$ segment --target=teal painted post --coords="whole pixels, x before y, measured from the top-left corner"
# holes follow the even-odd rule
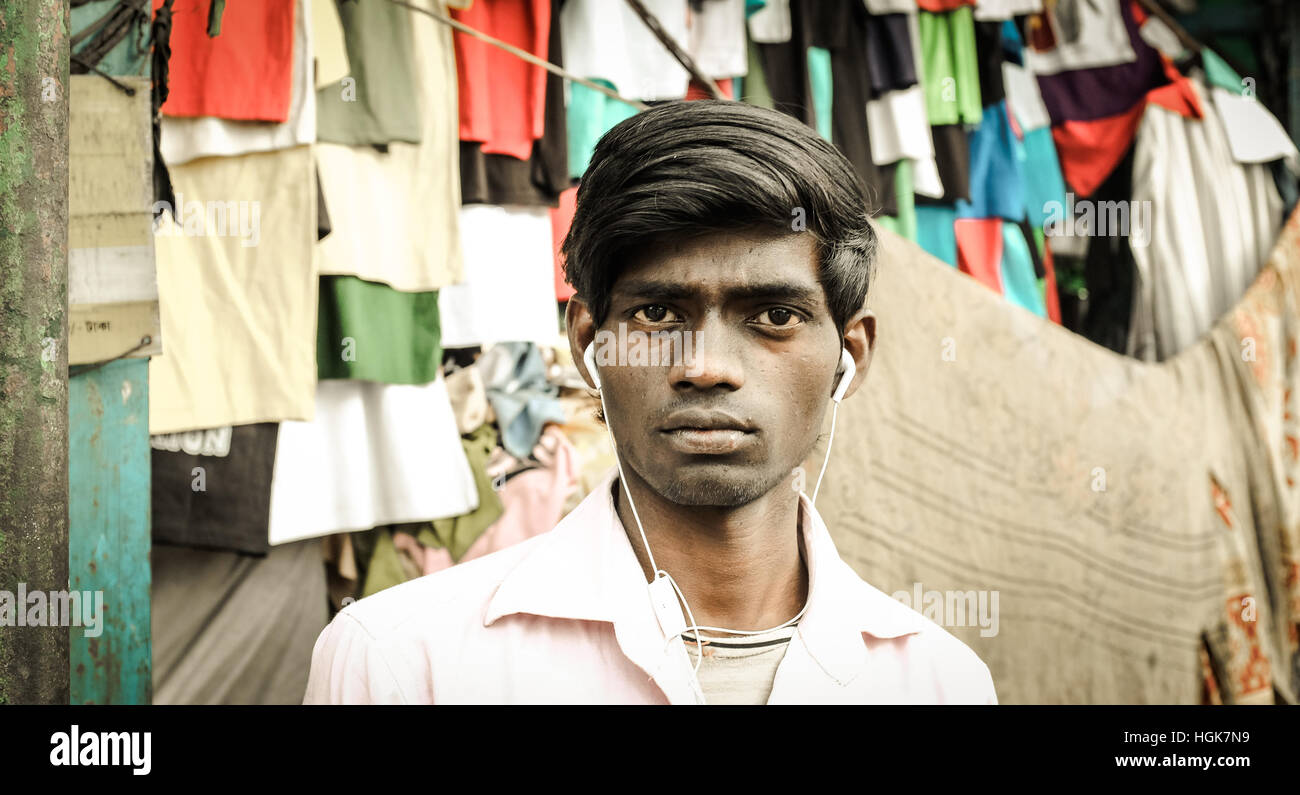
[[[148,359],[122,359],[69,379],[69,590],[102,593],[102,611],[98,636],[92,636],[94,626],[70,628],[70,704],[148,704],[151,700],[150,567],[151,531],[151,457],[148,428]]]

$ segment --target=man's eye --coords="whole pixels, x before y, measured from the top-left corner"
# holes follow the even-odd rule
[[[791,310],[779,307],[775,307],[764,311],[755,317],[759,319],[759,324],[778,327],[792,327],[799,324],[801,320],[799,316]]]
[[[666,307],[661,305],[649,305],[639,309],[635,314],[634,318],[643,322],[656,323],[677,320],[676,315]]]

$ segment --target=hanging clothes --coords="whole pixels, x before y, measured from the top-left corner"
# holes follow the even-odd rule
[[[915,171],[910,187],[916,194],[940,199],[944,194],[944,186],[937,162],[933,137],[926,113],[924,93],[918,85],[908,89],[890,92],[867,102],[867,126],[871,133],[870,143],[873,162],[880,166],[905,160],[912,161]]]
[[[955,232],[956,210],[954,205],[918,205],[915,210],[917,221],[917,236],[916,241],[926,252],[954,268],[958,267],[957,245]]]
[[[1003,24],[996,22],[975,22],[973,27],[975,35],[978,79],[982,107],[987,107],[1002,101],[1006,98],[1002,67],[1007,58],[1003,37]],[[1008,43],[1008,47],[1019,51],[1019,40],[1012,43]]]
[[[269,539],[272,545],[344,531],[363,530],[387,524],[425,521],[467,513],[477,508],[477,494],[470,469],[464,455],[443,379],[423,385],[395,385],[353,380],[324,380],[317,385],[314,418],[309,422],[281,422],[271,493]]]
[[[1143,39],[1139,30],[1147,18],[1139,7],[1126,1],[1120,4],[1120,12],[1129,45],[1137,55],[1134,61],[1121,65],[1072,70],[1052,75],[1038,75],[1040,92],[1053,122],[1053,131],[1063,174],[1073,191],[1083,197],[1090,196],[1110,174],[1129,148],[1148,102],[1159,102],[1188,116],[1200,116],[1202,111],[1172,62]],[[1027,63],[1034,62],[1027,50]]]
[[[1300,496],[1295,485],[1300,482],[1300,389],[1296,388],[1297,359],[1292,353],[1300,332],[1295,270],[1300,261],[1300,238],[1294,216],[1283,229],[1258,280],[1213,332],[1225,371],[1240,375],[1244,397],[1236,429],[1261,453],[1252,460],[1260,476],[1253,489],[1215,495],[1217,518],[1227,525],[1220,541],[1232,545],[1233,568],[1224,574],[1230,596],[1224,602],[1222,630],[1208,635],[1229,702],[1273,699],[1271,678],[1281,680],[1294,694],[1300,686],[1300,588]],[[1249,621],[1243,602],[1253,592],[1268,602],[1268,610],[1257,611],[1258,621]],[[1264,570],[1264,586],[1256,592],[1249,571],[1256,565]],[[1249,525],[1261,517],[1255,537],[1260,538],[1257,551],[1251,549]],[[1269,646],[1277,648],[1277,657],[1268,656]],[[1213,674],[1214,664],[1205,667]]]
[[[498,434],[491,425],[483,425],[470,434],[462,437],[462,445],[474,476],[479,503],[474,511],[455,517],[436,520],[415,537],[430,550],[444,550],[452,563],[462,560],[473,545],[503,514],[504,506],[497,489],[508,481],[502,475],[499,483],[488,470],[490,458],[498,445]],[[430,561],[422,563],[421,574],[442,568]]]
[[[318,89],[337,82],[349,75],[350,71],[344,33],[335,0],[307,0],[314,47],[314,88]]]
[[[825,44],[830,53],[832,92],[830,103],[833,128],[832,141],[848,159],[874,196],[874,208],[884,215],[897,215],[899,211],[896,186],[897,161],[878,165],[872,155],[872,135],[865,110],[870,100],[882,91],[905,88],[916,84],[915,67],[905,41],[898,46],[887,50],[881,45],[891,32],[906,31],[906,18],[897,14],[888,21],[867,15],[861,4],[846,2],[838,12],[829,6],[818,6],[820,13],[810,16],[811,33],[816,44]]]
[[[863,25],[867,70],[872,98],[877,98],[891,91],[901,91],[918,84],[917,69],[912,47],[909,19],[912,15],[904,14],[874,15],[865,13],[861,18]]]
[[[1189,119],[1153,103],[1145,112],[1136,142],[1133,185],[1134,225],[1130,240],[1137,266],[1138,286],[1128,352],[1141,359],[1164,360],[1193,344],[1239,299],[1264,263],[1281,225],[1281,200],[1267,166],[1237,164],[1218,114],[1210,113],[1199,119]],[[1209,89],[1203,82],[1192,84],[1200,103]]]
[[[1044,6],[1043,0],[977,0],[974,9],[974,17],[976,21],[997,21],[1010,20],[1014,17],[1042,13]],[[867,0],[868,5],[878,0]]]
[[[265,555],[269,551],[268,526],[271,481],[278,431],[276,423],[253,424],[151,436],[151,518],[153,543]]]
[[[574,179],[580,178],[589,164],[597,142],[609,129],[638,112],[636,108],[578,83],[570,83],[569,88],[569,100],[566,108],[567,124],[569,175]],[[610,89],[615,87],[612,82],[597,78],[592,80]]]
[[[1041,77],[1073,71],[1112,67],[1135,63],[1140,57],[1133,44],[1127,27],[1129,16],[1124,12],[1129,0],[1108,0],[1101,2],[1086,0],[1057,0],[1046,5],[1042,16],[1030,20],[1025,66],[1033,73]],[[1087,97],[1086,93],[1080,92],[1081,97]]]
[[[546,70],[470,35],[457,31],[454,35],[459,104],[459,136],[462,141],[481,142],[484,154],[505,154],[521,160],[529,159],[535,141],[543,136],[547,78]],[[543,59],[547,57],[551,26],[552,0],[496,0],[471,4],[467,9],[452,11],[452,19]]]
[[[764,76],[764,83],[773,108],[799,119],[815,129],[817,125],[815,109],[812,105],[805,40],[801,34],[797,40],[793,35],[781,42],[756,42],[756,47],[761,63],[761,71]],[[794,19],[792,14],[791,25],[793,30]]]
[[[311,418],[316,371],[314,338],[318,280],[312,254],[316,233],[316,189],[310,146],[225,158],[203,158],[172,168],[178,222],[164,214],[154,237],[164,353],[150,360],[150,432],[156,434],[268,421]]]
[[[397,141],[415,144],[421,141],[419,81],[412,30],[416,22],[410,9],[387,2],[344,2],[337,5],[345,37],[350,72],[346,78],[318,90],[318,137],[321,142],[359,146],[384,145]],[[420,18],[419,25],[431,24],[430,20]]]
[[[505,341],[529,341],[544,345],[555,345],[559,336],[559,325],[554,293],[553,246],[550,215],[547,208],[471,205],[461,208],[460,221],[464,244],[465,280],[440,291],[439,299],[443,348],[466,347]]]
[[[1167,72],[1176,78],[1173,82],[1150,91],[1129,110],[1116,116],[1090,121],[1067,121],[1052,128],[1064,177],[1071,188],[1081,196],[1091,196],[1098,185],[1106,179],[1131,146],[1146,107],[1151,104],[1157,104],[1189,118],[1199,118],[1204,114],[1200,102],[1188,86],[1186,79],[1177,74],[1170,63]]]
[[[1031,247],[1034,243],[1027,239],[1019,225],[1005,222],[1002,218],[957,218],[953,224],[958,268],[1011,302],[1043,317],[1047,316],[1045,299],[1037,278]]]
[[[567,0],[561,13],[563,46],[567,56],[566,70],[578,76],[608,81],[623,97],[647,101],[681,99],[686,96],[690,76],[629,6],[604,0]],[[682,47],[686,47],[689,40],[687,0],[646,0],[643,4],[668,34]]]
[[[1300,153],[1280,122],[1256,98],[1239,96],[1217,87],[1211,90],[1215,111],[1224,127],[1234,158],[1240,163],[1264,163],[1283,159],[1293,173],[1300,172]]]
[[[549,425],[540,439],[542,466],[528,469],[506,479],[497,492],[503,508],[502,516],[484,531],[460,558],[460,563],[477,559],[550,531],[564,516],[563,509],[568,498],[577,485],[579,465],[575,449],[557,425]],[[506,457],[496,471],[508,472],[518,467],[521,461]],[[438,570],[436,562],[430,561],[431,565],[426,567],[426,574]]]
[[[923,11],[934,13],[942,13],[972,7],[976,5],[976,0],[916,0],[917,7]]]
[[[151,15],[142,12],[116,32],[105,30],[109,27],[104,18],[113,19],[126,10],[118,0],[84,0],[79,4],[70,6],[70,28],[73,43],[70,47],[70,75],[84,74],[90,71],[87,67],[92,66],[105,73],[116,76],[148,76],[152,42],[150,36]],[[95,32],[87,37],[86,32],[93,28]]]
[[[913,241],[917,240],[917,223],[913,174],[914,161],[904,160],[897,163],[895,178],[895,199],[897,211],[895,216],[878,216],[878,222],[905,238]]]
[[[151,574],[150,631],[153,704],[300,704],[306,689],[310,656],[317,636],[329,620],[325,572],[318,540],[272,548],[265,557],[161,545],[153,546],[148,561]]]
[[[1008,109],[1022,136],[1018,143],[1017,159],[1022,163],[1021,174],[1029,223],[1037,231],[1045,230],[1052,207],[1064,207],[1067,200],[1066,189],[1050,125],[1051,119],[1042,98],[1038,84],[1031,73],[1019,64],[1009,61],[1002,63],[1002,73]],[[1022,50],[1015,26],[1003,29],[1017,50]]]
[[[937,205],[952,205],[959,200],[970,200],[970,171],[971,167],[969,138],[964,124],[952,124],[950,125],[930,125],[930,135],[934,145],[936,165],[943,189],[942,197],[933,198],[923,194],[917,197],[918,204]]]
[[[169,166],[182,164],[201,157],[218,156],[235,156],[248,153],[273,150],[314,143],[317,137],[316,122],[316,93],[311,79],[315,53],[312,14],[307,11],[307,0],[297,0],[294,11],[292,85],[288,119],[282,124],[253,121],[236,121],[213,116],[189,117],[163,116],[161,124],[161,154]]]
[[[915,5],[900,17],[905,29],[896,33],[901,38],[892,46],[899,56],[909,61],[914,84],[882,93],[867,102],[867,126],[871,134],[872,159],[878,166],[908,160],[912,163],[908,180],[896,175],[895,190],[900,215],[911,212],[907,207],[915,205],[915,195],[937,199],[943,196],[944,188],[936,159],[933,138],[927,113],[921,62],[921,42]],[[874,21],[880,12],[872,11]]]
[[[529,156],[523,159],[502,153],[487,153],[480,142],[463,140],[459,143],[461,192],[462,205],[471,203],[557,206],[561,193],[570,187],[564,79],[546,72],[543,133],[540,138],[532,142]],[[560,29],[559,0],[552,0],[547,58],[552,63],[563,66]]]
[[[703,75],[718,80],[745,76],[748,70],[747,49],[746,0],[710,0],[688,7],[688,40],[681,42]]]
[[[760,9],[750,14],[747,19],[747,26],[750,40],[755,43],[781,43],[789,41],[793,33],[790,6],[792,0],[771,0]]]
[[[526,459],[537,444],[547,423],[562,423],[565,418],[563,408],[557,399],[558,389],[547,380],[545,363],[537,346],[531,343],[502,342],[484,352],[475,365],[482,375],[490,404],[501,432],[501,446],[510,454],[519,459]]]
[[[455,415],[458,429],[462,436],[469,436],[493,419],[481,373],[477,367],[471,365],[447,372],[445,378],[450,401]]]
[[[1021,163],[1020,176],[1029,221],[1034,228],[1041,230],[1045,228],[1053,208],[1063,208],[1067,201],[1066,189],[1050,128],[1042,127],[1024,132],[1023,141],[1016,141],[1016,160]]]
[[[798,118],[827,137],[842,151],[869,189],[872,211],[891,216],[897,213],[893,163],[878,166],[873,159],[871,137],[864,109],[872,95],[870,66],[866,50],[868,17],[862,4],[853,0],[836,0],[813,3],[794,0],[790,3],[792,37],[784,43],[758,43],[765,79],[776,109]],[[899,64],[892,70],[882,65],[881,82],[890,82],[885,72],[902,75],[908,67]]]
[[[1076,285],[1073,294],[1068,296],[1073,305],[1069,308],[1070,322],[1067,327],[1099,345],[1121,354],[1127,351],[1134,304],[1134,282],[1136,267],[1128,237],[1114,234],[1090,236],[1076,225],[1058,229],[1054,222],[1050,244],[1054,252],[1064,252],[1065,271],[1074,273],[1061,281]],[[1133,199],[1133,151],[1131,147],[1122,161],[1088,199],[1097,207],[1120,207]],[[1077,214],[1074,201],[1065,205],[1064,218],[1074,218]]]
[[[1122,114],[1141,102],[1148,91],[1171,81],[1164,68],[1164,57],[1142,39],[1139,33],[1140,24],[1128,0],[1120,2],[1099,4],[1114,18],[1114,24],[1107,26],[1105,39],[1097,42],[1097,47],[1108,41],[1114,47],[1122,46],[1133,56],[1117,63],[1087,66],[1073,64],[1068,68],[1044,71],[1041,53],[1035,50],[1032,38],[1026,51],[1026,67],[1036,75],[1044,102],[1055,125],[1068,121],[1090,121]]]
[[[495,439],[489,427],[463,440],[479,481],[483,501],[477,511],[458,517],[436,521],[424,527],[379,528],[367,535],[374,539],[363,594],[368,595],[423,575],[432,574],[512,546],[549,531],[565,514],[565,503],[577,484],[577,459],[575,450],[556,426],[550,426],[537,451],[542,464],[525,464],[487,443]]]
[[[1003,84],[1008,104],[1022,130],[1027,133],[1034,130],[1050,127],[1051,120],[1037,82],[1032,74],[1021,65],[1006,61],[1002,64]]]
[[[438,292],[400,292],[387,285],[366,281],[350,276],[321,276],[317,317],[316,357],[319,379],[359,379],[391,384],[426,384],[439,378],[441,359]]]
[[[1016,134],[1012,127],[1005,100],[984,109],[982,122],[970,134],[970,172],[971,200],[956,202],[958,218],[1001,218],[1014,222],[1024,217],[1026,211],[1022,165]]]
[[[751,37],[747,43],[747,75],[739,82],[735,98],[746,103],[769,109],[774,109],[774,102],[767,84],[761,58],[756,41]]]
[[[373,147],[319,143],[315,148],[325,198],[331,212],[332,232],[319,245],[320,270],[322,274],[351,275],[413,293],[439,289],[462,278],[461,230],[457,218],[460,201],[455,67],[450,28],[426,16],[395,7],[412,17],[409,31],[414,38],[415,94],[403,97],[406,104],[420,108],[420,144],[391,143],[384,154]],[[435,11],[445,11],[446,5],[439,0],[417,0]],[[358,5],[372,7],[386,5],[367,1]]]
[[[982,101],[979,91],[979,69],[973,17],[968,5],[943,13],[920,12],[918,18],[927,104],[927,114],[931,125],[978,124],[981,118]]]
[[[168,95],[160,110],[165,115],[187,117],[209,116],[248,121],[287,122],[290,116],[294,56],[295,0],[267,0],[263,3],[234,5],[224,11],[221,36],[208,37],[209,0],[175,0],[172,10]],[[155,15],[165,0],[153,0]]]
[[[425,553],[425,549],[409,531],[414,528],[407,525],[376,528],[366,535],[373,536],[373,545],[370,549],[361,594],[363,598],[421,576]]]
[[[577,292],[567,281],[564,269],[564,258],[561,251],[565,239],[571,226],[576,209],[576,201],[577,187],[564,191],[560,196],[558,206],[550,211],[554,255],[555,293],[557,301],[567,301]]]

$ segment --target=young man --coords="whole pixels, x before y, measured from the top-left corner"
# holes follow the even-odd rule
[[[864,306],[876,244],[862,183],[839,151],[789,116],[740,103],[704,101],[659,105],[617,125],[600,141],[583,181],[565,250],[568,278],[577,291],[567,312],[569,340],[583,375],[598,390],[621,467],[551,532],[487,557],[383,591],[342,610],[316,643],[307,703],[997,703],[989,670],[971,650],[936,624],[866,583],[840,559],[827,529],[802,491],[803,473],[837,386],[853,394],[867,373],[876,336],[875,318]]]

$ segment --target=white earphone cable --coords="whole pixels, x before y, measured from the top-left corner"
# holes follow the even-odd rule
[[[743,636],[753,636],[775,632],[795,624],[802,618],[807,609],[807,604],[792,618],[776,627],[764,630],[744,631],[697,625],[686,597],[673,577],[668,572],[657,567],[640,518],[628,486],[618,449],[617,441],[613,433],[603,389],[597,386],[607,431],[610,437],[620,481],[639,531],[654,577],[664,576],[673,589],[685,610],[689,625],[684,629],[666,639],[665,648],[688,631],[693,633],[697,649],[697,658],[692,669],[693,676],[692,687],[701,703],[706,703],[698,678],[698,672],[704,656],[701,630]],[[839,400],[833,400],[831,429],[824,461],[815,486],[812,501],[814,506],[830,459],[838,410]]]
[[[835,427],[839,403],[838,401],[833,401],[832,420],[829,440],[823,464],[816,483],[812,500],[813,505],[815,506],[821,483],[827,469],[829,461],[834,438]]]
[[[612,431],[612,427],[609,422],[609,415],[604,398],[603,389],[598,389],[607,430],[610,435],[620,481],[637,525],[649,560],[651,570],[657,575],[659,573],[651,551],[638,513],[628,487],[621,463],[621,458],[617,449],[617,442]]]
[[[608,410],[605,403],[603,387],[598,389],[607,430],[610,437],[620,481],[637,525],[654,577],[665,576],[672,587],[685,610],[691,625],[695,624],[693,613],[681,589],[669,573],[657,568],[641,521],[629,488],[622,466],[617,441],[613,433]],[[703,642],[697,638],[697,660],[693,668],[693,677],[692,686],[699,700],[704,704],[704,696],[698,680],[698,670],[703,657]],[[681,635],[679,633],[668,638],[665,647]]]

